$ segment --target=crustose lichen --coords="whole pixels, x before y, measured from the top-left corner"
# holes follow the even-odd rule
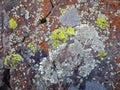
[[[57,46],[62,44],[66,42],[68,40],[68,36],[75,34],[74,33],[74,28],[68,27],[70,28],[65,28],[55,29],[52,34],[51,37],[51,38],[53,41],[53,47],[57,47]]]
[[[16,29],[18,25],[15,19],[11,18],[9,21],[9,28],[14,29]]]
[[[100,17],[99,16],[95,22],[101,29],[106,29],[108,27],[108,23],[106,19],[107,18]]]
[[[11,54],[7,56],[6,57],[4,63],[5,66],[9,66],[13,68],[15,68],[15,64],[20,61],[22,60],[22,59],[21,55],[17,54]]]
[[[102,59],[106,56],[107,56],[107,52],[105,50],[101,50],[98,54],[98,56],[101,60]]]

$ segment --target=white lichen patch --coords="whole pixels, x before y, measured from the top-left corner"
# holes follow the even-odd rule
[[[77,26],[75,27],[75,31],[74,42],[70,44],[65,44],[61,45],[56,49],[50,50],[50,54],[49,61],[46,59],[41,62],[40,61],[39,71],[42,75],[42,77],[46,82],[47,80],[50,81],[52,83],[58,83],[60,81],[64,81],[65,77],[68,77],[74,75],[74,71],[77,66],[78,68],[78,73],[80,78],[85,77],[87,77],[90,73],[97,65],[97,61],[94,59],[95,57],[92,52],[98,52],[102,50],[104,50],[105,44],[104,46],[104,42],[100,39],[102,38],[98,35],[98,33],[94,27],[87,24],[82,24],[84,25]]]
[[[94,51],[98,51],[103,50],[105,46],[103,42],[104,41],[99,40],[102,38],[98,35],[98,33],[93,26],[90,26],[86,24],[82,24],[84,25],[78,26],[76,28],[76,32],[75,39],[81,42],[84,46],[89,45]]]
[[[50,49],[49,52],[49,59],[53,61],[57,56],[64,47],[65,49],[66,44],[61,44],[63,45],[59,45],[56,49]]]

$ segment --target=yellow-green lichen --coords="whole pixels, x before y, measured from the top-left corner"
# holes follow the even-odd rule
[[[35,45],[30,43],[26,46],[30,49],[31,49],[31,50],[34,54],[36,51]]]
[[[98,54],[97,56],[101,59],[103,59],[106,55],[107,57],[107,52],[105,50],[101,50]]]
[[[60,13],[63,14],[66,12],[66,9],[60,9]]]
[[[95,22],[101,29],[106,29],[109,25],[107,20],[105,19],[107,18],[100,17],[99,16]]]
[[[11,18],[9,21],[9,28],[14,29],[16,29],[18,25],[15,19]]]
[[[63,28],[55,29],[51,35],[51,39],[53,40],[53,47],[58,47],[56,46],[60,45],[64,43],[68,40],[68,36],[75,34],[74,33],[74,28],[68,27],[70,28]]]
[[[74,33],[74,28],[70,27],[66,29],[66,33],[69,35],[73,35]]]
[[[59,45],[61,45],[61,44],[66,42],[68,37],[64,30],[62,29],[58,29],[54,30],[51,36],[51,38],[53,41],[53,46],[56,47]]]
[[[9,66],[13,68],[15,68],[15,64],[20,61],[22,60],[22,59],[21,55],[17,54],[11,54],[5,57],[4,65],[6,66]]]

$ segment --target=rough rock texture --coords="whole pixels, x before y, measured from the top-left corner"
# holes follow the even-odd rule
[[[0,90],[8,90],[4,88],[8,88],[14,90],[94,90],[92,89],[99,90],[120,90],[120,29],[120,0],[0,0]],[[68,35],[66,42],[59,45],[55,48],[52,44],[51,34],[58,28],[67,28],[71,27],[75,30],[73,35]],[[24,61],[16,62],[15,64],[15,68],[4,65],[4,61],[7,56],[13,54],[20,54]],[[11,29],[9,25],[9,21],[11,18],[15,20],[18,25],[15,29]],[[96,23],[97,18],[104,18],[105,22],[99,21],[99,24]],[[108,25],[103,29],[100,27],[107,23]],[[106,51],[101,55],[100,52],[102,51]],[[106,53],[106,55],[103,54]]]

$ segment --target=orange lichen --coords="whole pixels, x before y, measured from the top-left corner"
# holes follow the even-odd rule
[[[111,0],[107,1],[109,0],[101,0],[103,7],[107,7],[103,9],[104,14],[108,17],[110,22],[110,26],[109,31],[110,31],[109,40],[108,38],[107,42],[111,42],[112,40],[116,39],[116,35],[117,37],[119,36],[115,34],[118,33],[120,30],[120,14],[118,13],[119,14],[114,14],[118,11],[116,10],[119,10],[120,6],[120,2],[119,1]],[[114,26],[116,28],[114,31]],[[112,11],[112,15],[111,13]]]
[[[120,20],[119,19],[117,20],[112,20],[112,25],[115,25],[116,27],[116,29],[120,29]]]
[[[45,41],[44,41],[40,42],[39,46],[40,45],[42,49],[47,50],[49,49],[49,47]]]
[[[120,7],[120,2],[118,1],[112,0],[106,1],[108,0],[101,0],[103,1],[102,4],[103,2],[105,9],[104,7],[104,12],[109,18],[110,19],[116,17],[116,15],[114,15],[114,14]],[[110,13],[112,12],[113,14]],[[118,16],[119,16],[119,15],[118,14]]]
[[[47,16],[49,12],[50,12],[52,7],[51,8],[51,3],[47,0],[43,0],[45,1],[41,3],[42,13],[43,17]]]
[[[49,50],[49,47],[45,41],[43,41],[39,43],[40,47],[44,50],[47,51],[47,55],[49,55],[48,48]]]

